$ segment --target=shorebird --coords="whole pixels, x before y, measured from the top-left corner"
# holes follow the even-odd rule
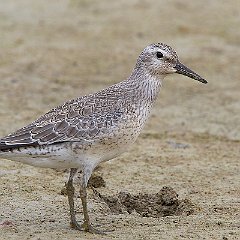
[[[77,98],[66,102],[51,110],[30,124],[0,139],[0,157],[20,162],[38,167],[64,169],[70,168],[70,175],[66,186],[68,199],[70,210],[70,223],[72,228],[93,233],[100,233],[101,232],[92,227],[87,208],[87,193],[86,189],[88,181],[93,171],[100,163],[114,158],[127,150],[136,140],[149,116],[150,111],[158,95],[163,80],[167,75],[175,73],[181,74],[206,84],[207,81],[181,63],[175,50],[163,43],[156,43],[148,46],[142,51],[138,58],[135,66],[128,79],[113,85],[96,93]],[[83,223],[80,225],[76,220],[74,205],[74,194],[73,179],[76,174],[80,174],[80,194],[83,210]]]

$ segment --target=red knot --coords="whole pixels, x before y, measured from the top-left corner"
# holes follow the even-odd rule
[[[0,140],[0,156],[12,160],[17,161],[39,167],[50,168],[70,168],[70,176],[66,185],[68,198],[70,209],[70,219],[71,227],[75,229],[88,231],[94,233],[99,233],[101,232],[92,227],[89,217],[87,207],[87,193],[86,189],[88,181],[93,171],[100,163],[114,158],[127,150],[136,140],[149,116],[150,111],[162,85],[162,81],[167,75],[175,73],[181,74],[206,84],[207,81],[181,63],[178,58],[177,53],[172,48],[165,44],[161,43],[148,45],[141,53],[133,70],[128,79],[113,85],[107,88],[92,94],[68,101],[45,114],[32,123],[1,139]],[[83,222],[80,226],[76,220],[74,208],[74,194],[73,179],[76,174],[80,174],[80,197],[82,202],[83,212]]]

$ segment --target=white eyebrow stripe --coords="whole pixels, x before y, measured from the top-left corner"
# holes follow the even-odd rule
[[[160,51],[162,52],[164,56],[168,56],[169,54],[169,53],[163,50]]]
[[[161,52],[163,55],[169,57],[170,56],[168,52],[163,50],[164,49],[158,49],[157,51]],[[152,51],[153,53],[156,52],[156,48],[153,48]]]

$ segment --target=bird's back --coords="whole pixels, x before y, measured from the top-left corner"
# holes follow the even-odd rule
[[[136,87],[125,86],[128,84],[124,81],[96,93],[68,101],[61,105],[53,109],[42,116],[32,123],[1,139],[0,140],[0,151],[8,151],[16,148],[48,145],[65,142],[84,141],[95,141],[112,138],[119,138],[125,130],[131,135],[135,135],[134,134],[141,124],[141,112],[139,100],[136,97]]]

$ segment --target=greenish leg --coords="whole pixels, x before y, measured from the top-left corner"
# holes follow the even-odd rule
[[[70,225],[73,229],[82,230],[83,230],[76,220],[76,216],[74,208],[74,192],[75,190],[73,186],[73,178],[77,171],[77,169],[73,168],[70,170],[70,174],[68,182],[66,183],[66,187],[68,199],[70,210]]]

